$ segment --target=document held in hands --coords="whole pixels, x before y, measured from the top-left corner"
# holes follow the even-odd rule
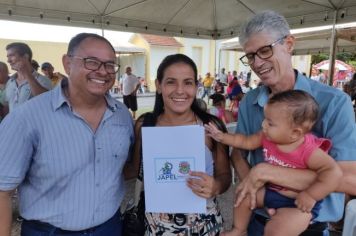
[[[205,144],[204,127],[197,125],[192,125],[188,126],[160,127],[142,127],[142,140],[145,196],[146,212],[173,213],[206,213],[206,199],[200,197],[194,194],[190,188],[186,184],[186,180],[189,176],[189,171],[200,171],[205,172]]]

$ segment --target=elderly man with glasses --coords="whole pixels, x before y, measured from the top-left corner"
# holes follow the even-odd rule
[[[58,87],[31,100],[8,115],[0,125],[0,235],[10,235],[11,221],[11,191],[18,186],[20,203],[20,213],[23,219],[21,234],[26,236],[45,235],[65,235],[120,236],[122,225],[118,209],[124,197],[123,167],[134,139],[132,118],[127,108],[109,95],[108,91],[113,85],[118,68],[114,49],[108,40],[96,34],[82,33],[77,35],[70,41],[67,53],[62,60],[68,79],[63,79]]]
[[[328,235],[327,222],[339,220],[343,216],[344,202],[344,192],[355,195],[356,191],[356,131],[355,120],[350,100],[343,92],[314,81],[304,76],[292,67],[292,54],[295,42],[295,38],[290,34],[289,26],[284,17],[272,11],[266,11],[257,14],[242,27],[239,40],[246,54],[239,59],[245,64],[249,66],[260,79],[263,85],[247,93],[240,104],[236,132],[250,135],[261,130],[261,124],[264,119],[263,110],[269,98],[276,93],[292,89],[304,90],[313,96],[319,104],[321,111],[321,116],[314,127],[312,132],[319,137],[326,137],[332,140],[333,145],[329,153],[337,162],[343,171],[343,177],[336,194],[332,193],[323,201],[319,215],[310,225],[309,229],[301,235]],[[256,192],[267,183],[282,186],[297,192],[305,189],[316,180],[316,174],[309,170],[299,170],[274,166],[264,163],[263,149],[246,152],[242,150],[234,149],[231,156],[234,167],[242,181],[237,189],[240,199],[249,196],[251,200],[251,205],[255,204]],[[264,235],[264,225],[272,222],[275,215],[276,209],[268,209],[272,220],[270,221],[267,213],[260,209],[255,211],[251,219],[248,234],[250,236]],[[284,224],[293,224],[293,219],[283,219]]]

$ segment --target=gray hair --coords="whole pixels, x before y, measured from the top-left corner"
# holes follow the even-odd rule
[[[274,11],[268,10],[269,11],[264,11],[256,14],[247,22],[241,26],[240,31],[239,39],[240,45],[244,46],[247,41],[248,41],[249,37],[256,33],[263,32],[267,32],[273,36],[277,39],[290,34],[290,30],[289,25],[285,18],[281,15]]]

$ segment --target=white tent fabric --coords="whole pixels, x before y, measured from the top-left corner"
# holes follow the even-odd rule
[[[297,33],[293,34],[296,39],[296,44],[292,55],[303,55],[323,53],[329,53],[330,49],[331,41],[331,29],[326,29],[324,30],[315,31],[311,32]],[[336,50],[338,52],[346,51],[351,52],[356,52],[356,27],[352,27],[354,28],[337,29],[337,36],[338,40]],[[229,40],[222,43],[221,50],[225,50],[242,51],[242,47],[239,43],[237,38]]]
[[[137,46],[128,42],[120,42],[118,46],[116,47],[114,47],[116,52],[120,54],[130,54],[141,53],[145,53],[145,49]]]
[[[335,60],[335,64],[334,65],[335,69],[342,71],[349,71],[353,70],[353,67],[344,62],[339,60]],[[321,70],[329,70],[330,68],[330,61],[328,60],[324,60],[315,65],[312,66],[315,68]]]
[[[284,15],[292,28],[328,25],[334,23],[334,13],[337,12],[337,23],[356,21],[356,0],[15,0],[0,0],[0,18],[4,19],[29,22],[99,28],[103,29],[155,34],[160,34],[174,36],[219,39],[237,37],[239,27],[247,18],[260,11],[268,9],[274,10]]]

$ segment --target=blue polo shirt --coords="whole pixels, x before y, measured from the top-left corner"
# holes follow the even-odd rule
[[[107,108],[95,133],[89,125],[79,114],[72,110],[69,102],[63,94],[62,88],[67,80],[63,80],[60,86],[33,98],[7,115],[0,125],[0,190],[7,191],[19,187],[20,213],[26,220],[36,220],[48,223],[66,230],[82,230],[96,226],[110,219],[118,209],[125,194],[123,168],[134,140],[133,120],[127,108],[109,95],[106,96]]]
[[[294,89],[302,90],[307,92],[313,96],[319,104],[321,116],[315,125],[312,131],[317,137],[324,137],[332,140],[333,145],[329,153],[336,161],[356,161],[356,130],[355,117],[351,101],[349,96],[343,92],[334,88],[312,80],[298,73]],[[265,86],[260,86],[246,94],[240,104],[236,132],[249,135],[261,130],[262,122],[264,118],[263,108],[267,103],[269,95],[269,89]],[[332,193],[323,201],[319,216],[314,220],[322,222],[339,220],[342,216],[344,207],[344,194],[338,193]],[[248,161],[252,166],[264,161],[263,158],[262,148],[249,152]]]

